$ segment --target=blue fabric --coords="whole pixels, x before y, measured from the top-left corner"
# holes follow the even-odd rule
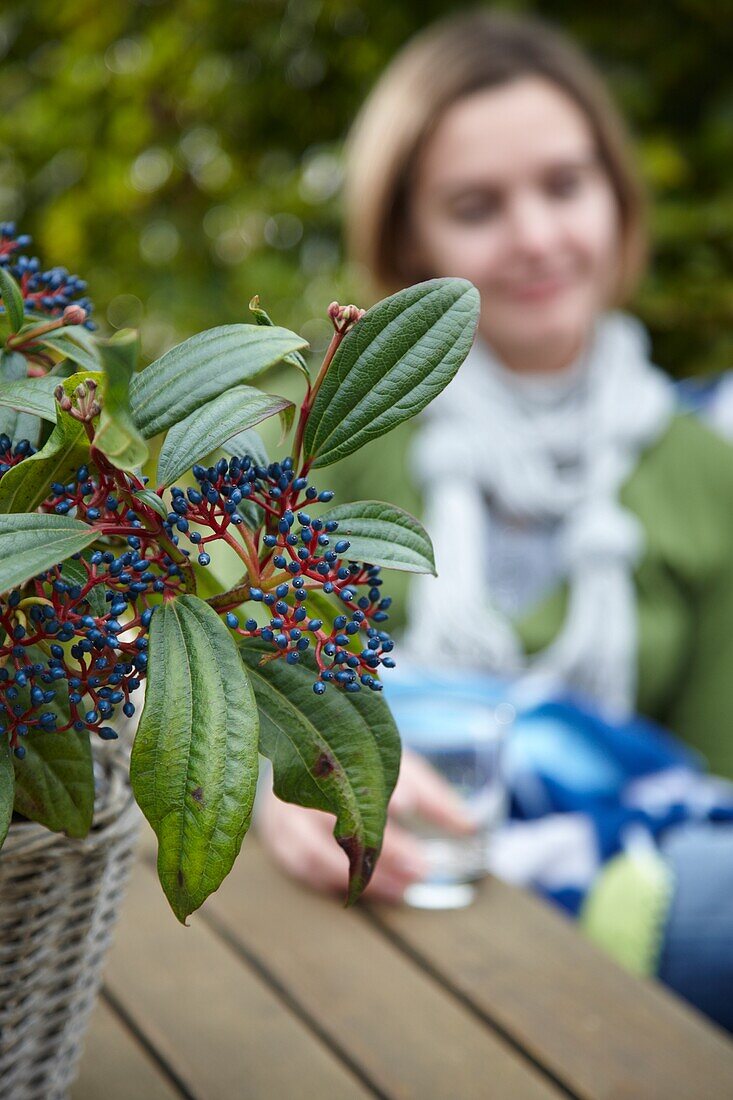
[[[662,842],[661,851],[672,872],[674,885],[658,972],[660,979],[726,1028],[733,1031],[733,824],[719,825],[694,823],[673,831]]]

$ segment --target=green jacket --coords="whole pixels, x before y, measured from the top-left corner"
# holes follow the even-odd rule
[[[621,493],[622,502],[640,518],[647,535],[646,551],[635,574],[638,597],[639,633],[638,710],[666,726],[704,754],[712,771],[733,778],[733,448],[691,415],[677,415],[661,439],[644,453]],[[337,467],[331,480],[340,501],[359,499],[387,499],[419,515],[420,503],[406,473],[405,457],[412,425],[404,425],[390,436],[369,445]],[[528,653],[544,648],[556,634],[564,618],[567,592],[564,587],[557,590],[517,626]],[[408,575],[388,573],[384,589],[396,597],[392,625],[400,625]]]

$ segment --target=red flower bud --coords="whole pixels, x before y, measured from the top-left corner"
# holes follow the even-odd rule
[[[63,321],[65,325],[78,325],[83,323],[87,318],[87,313],[84,308],[76,304],[70,304],[64,309],[63,316]]]
[[[363,316],[366,311],[354,305],[341,306],[336,302],[332,302],[328,309],[328,315],[332,322],[336,331],[341,334],[348,332]]]

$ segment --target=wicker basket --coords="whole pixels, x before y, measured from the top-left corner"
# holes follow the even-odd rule
[[[6,1100],[64,1100],[75,1076],[87,1022],[101,982],[102,968],[135,850],[140,814],[130,792],[126,755],[106,744],[95,763],[96,806],[93,830],[83,840],[72,840],[28,822],[12,823],[0,855],[0,1096]]]

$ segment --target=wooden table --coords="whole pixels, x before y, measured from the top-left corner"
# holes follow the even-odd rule
[[[73,1100],[250,1100],[322,1100],[373,1096],[422,1100],[556,1100],[559,1096],[598,1100],[726,1100],[733,1097],[733,1041],[656,984],[635,979],[611,962],[558,913],[524,893],[487,879],[474,906],[458,912],[434,913],[361,905],[349,911],[286,880],[273,868],[254,837],[248,837],[231,877],[184,929],[172,917],[154,876],[152,834],[145,834],[107,969],[104,993],[94,1015]]]

